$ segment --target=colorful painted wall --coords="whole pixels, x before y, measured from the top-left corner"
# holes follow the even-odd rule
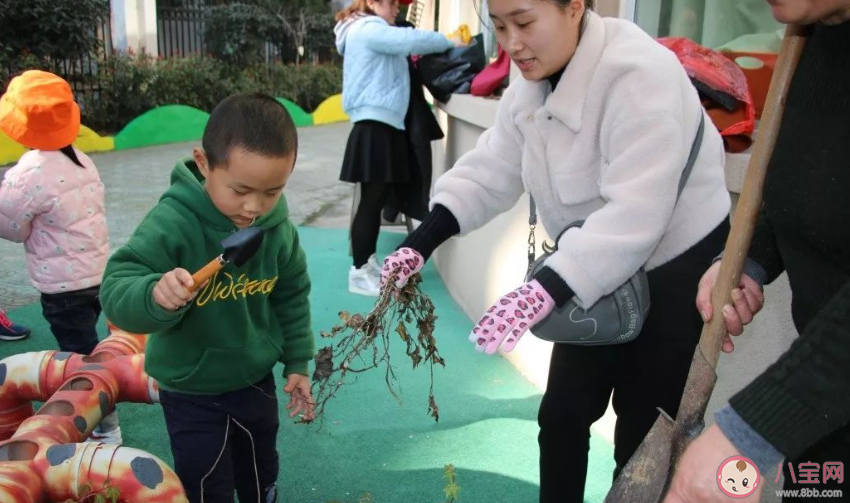
[[[77,148],[85,152],[98,152],[128,149],[176,142],[195,141],[201,139],[205,125],[209,117],[209,113],[189,106],[179,105],[167,105],[150,110],[132,121],[113,137],[102,137],[86,126],[82,126],[78,138],[74,143]],[[334,95],[323,101],[311,115],[291,101],[283,98],[277,98],[287,109],[298,127],[326,124],[347,121],[349,117],[343,112],[341,95]],[[0,165],[15,163],[27,149],[12,140],[0,130]]]

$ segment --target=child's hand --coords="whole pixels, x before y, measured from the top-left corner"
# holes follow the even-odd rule
[[[157,282],[153,291],[153,296],[156,303],[165,309],[173,311],[185,306],[188,303],[192,301],[198,292],[190,292],[187,288],[193,287],[194,283],[192,276],[187,270],[180,268],[175,269],[163,275],[161,279]]]
[[[311,392],[311,386],[307,376],[299,374],[290,374],[287,378],[287,383],[284,388],[284,392],[290,395],[290,399],[286,407],[290,411],[289,418],[294,417],[300,413],[304,422],[309,422],[315,419],[314,405],[315,405]]]

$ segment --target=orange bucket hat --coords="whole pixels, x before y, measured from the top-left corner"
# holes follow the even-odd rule
[[[13,140],[31,149],[56,150],[72,144],[77,138],[80,128],[80,110],[75,100],[69,84],[62,78],[51,73],[38,70],[29,70],[11,80],[6,93],[0,99],[0,128]]]

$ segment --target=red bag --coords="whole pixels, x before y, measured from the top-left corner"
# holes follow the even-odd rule
[[[488,96],[494,93],[502,84],[509,74],[510,66],[510,59],[505,51],[499,46],[496,60],[494,61],[474,77],[471,83],[470,93],[475,96]]]
[[[699,82],[712,89],[731,96],[743,105],[731,111],[718,107],[707,107],[709,115],[723,137],[729,149],[735,151],[750,145],[750,135],[755,129],[755,108],[745,75],[739,66],[719,52],[707,48],[685,38],[667,37],[656,39],[663,45],[675,53],[691,79]]]

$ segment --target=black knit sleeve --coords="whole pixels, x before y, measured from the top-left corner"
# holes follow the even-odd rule
[[[409,234],[399,247],[409,247],[419,252],[427,261],[436,248],[450,238],[460,233],[459,223],[454,215],[444,206],[436,204],[418,227]]]
[[[765,283],[769,284],[784,272],[785,268],[777,247],[773,230],[768,213],[763,206],[759,215],[759,219],[752,240],[748,255],[748,257],[754,261],[763,268],[766,273]]]
[[[732,407],[756,432],[790,459],[794,459],[806,449],[844,425],[850,423],[850,353],[850,283],[848,281],[809,324],[787,352],[753,382],[729,400]]]
[[[558,307],[563,307],[575,294],[566,282],[553,270],[547,266],[543,266],[538,272],[534,274],[534,277],[553,299]]]

